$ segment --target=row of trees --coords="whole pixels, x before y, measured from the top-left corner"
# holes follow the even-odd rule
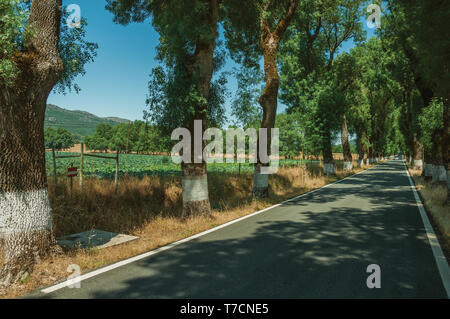
[[[93,135],[84,137],[83,141],[89,149],[97,151],[105,151],[109,150],[127,153],[134,152],[140,154],[170,152],[172,146],[172,142],[169,135],[162,134],[160,129],[154,125],[150,125],[146,122],[142,121],[135,121],[128,124],[124,123],[113,126],[103,123],[98,125]]]
[[[158,153],[163,153],[170,154],[171,150],[175,143],[168,134],[164,134],[159,127],[143,121],[135,121],[128,124],[111,125],[103,123],[98,125],[95,132],[89,136],[85,136],[83,140],[88,149],[101,152],[112,151],[117,151],[125,153],[149,154]],[[280,155],[287,157],[296,157],[301,154],[305,154],[319,156],[320,152],[318,152],[304,143],[302,124],[298,121],[293,121],[291,116],[285,113],[281,113],[277,117],[276,127],[280,129],[279,143]],[[53,144],[58,145],[55,149],[63,149],[73,146],[73,139],[67,136],[71,134],[66,130],[62,129],[55,130],[50,128],[46,130],[46,147],[51,148]],[[68,141],[72,141],[72,146],[66,146],[71,143],[59,143],[63,140]],[[226,130],[222,128],[222,136],[226,137]],[[226,142],[224,138],[223,145],[223,149],[226,150]],[[249,146],[247,142],[246,147],[246,152],[248,153]],[[343,152],[337,147],[336,152]],[[238,128],[238,126],[234,125],[230,128]],[[47,143],[47,134],[49,135]]]
[[[340,134],[347,170],[352,166],[349,136],[356,135],[361,164],[364,159],[371,161],[397,151],[410,152],[419,166],[423,147],[425,163],[432,166],[432,178],[438,182],[449,165],[449,120],[448,101],[449,87],[448,58],[450,38],[446,26],[450,13],[448,1],[410,3],[406,0],[387,0],[379,3],[385,11],[377,36],[366,43],[361,20],[367,2],[362,0],[226,0],[107,0],[107,9],[114,14],[114,21],[121,24],[150,21],[161,37],[157,58],[161,65],[153,70],[149,87],[147,119],[165,135],[178,127],[188,128],[193,138],[194,120],[203,120],[203,131],[212,126],[221,127],[225,118],[224,104],[227,73],[220,72],[228,54],[242,66],[237,97],[232,111],[244,127],[254,125],[271,130],[276,124],[278,99],[287,105],[287,116],[278,120],[301,123],[298,130],[304,145],[324,156],[324,174],[335,174],[332,146],[333,139]],[[3,210],[0,217],[6,244],[5,266],[0,274],[6,283],[16,280],[33,266],[34,257],[48,251],[53,241],[51,233],[51,210],[48,198],[44,160],[43,118],[48,93],[54,88],[73,87],[73,77],[84,72],[84,64],[95,56],[95,44],[83,42],[84,28],[69,31],[61,22],[61,0],[35,0],[31,3],[19,1],[0,1],[0,11],[8,23],[0,23],[2,39],[0,50],[0,187]],[[183,215],[210,214],[206,162],[198,163],[182,163]],[[253,197],[268,197],[268,175],[262,173],[266,165],[259,157],[254,170]],[[348,53],[340,53],[343,43],[353,40],[358,46]],[[129,136],[129,126],[120,126],[122,132],[114,147],[123,147],[124,131]],[[223,42],[219,36],[219,24],[223,26]],[[267,148],[271,145],[270,133]]]

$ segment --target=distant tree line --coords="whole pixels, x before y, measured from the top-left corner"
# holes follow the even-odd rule
[[[61,150],[70,148],[74,146],[75,142],[74,136],[65,128],[54,128],[50,127],[45,130],[44,134],[45,144],[45,148],[56,150]]]

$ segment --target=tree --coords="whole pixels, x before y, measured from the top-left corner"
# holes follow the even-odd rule
[[[0,215],[0,232],[3,238],[4,266],[0,271],[1,285],[6,286],[20,279],[25,272],[30,272],[39,256],[45,255],[55,243],[52,233],[52,214],[47,189],[47,180],[45,168],[44,133],[44,116],[48,94],[57,84],[70,85],[67,79],[72,79],[80,73],[81,68],[65,69],[67,62],[60,53],[61,47],[73,46],[79,65],[89,62],[95,51],[95,46],[83,47],[83,38],[76,38],[80,42],[68,43],[60,40],[60,33],[80,32],[61,25],[61,0],[35,0],[31,3],[20,1],[2,1],[0,3],[0,35],[2,39],[0,54],[0,150],[0,204],[2,208]]]
[[[50,127],[45,130],[44,136],[45,142],[45,147],[50,149],[57,150],[67,149],[74,146],[74,139],[72,134],[67,130],[63,128],[52,128]]]
[[[223,54],[215,54],[219,16],[219,0],[199,1],[186,0],[176,1],[155,0],[151,1],[135,0],[108,0],[107,8],[115,15],[114,21],[123,24],[127,24],[132,21],[137,22],[142,22],[151,17],[154,26],[161,36],[161,40],[158,49],[158,60],[165,65],[165,69],[161,67],[155,69],[149,85],[151,89],[147,100],[149,107],[149,117],[153,123],[157,123],[169,131],[179,127],[186,127],[191,134],[191,145],[194,145],[194,124],[196,120],[202,121],[202,134],[216,119],[221,120],[222,113],[220,105],[223,94],[224,76],[212,82],[213,73],[218,70],[223,63]],[[211,211],[209,199],[205,158],[198,160],[191,151],[190,163],[182,162],[183,216],[188,217],[194,215],[209,215]]]
[[[271,131],[274,127],[276,118],[278,98],[278,93],[280,81],[277,65],[277,59],[278,49],[286,31],[295,14],[299,0],[274,1],[269,0],[261,1],[247,1],[242,7],[242,1],[238,1],[240,6],[233,0],[225,9],[225,27],[228,46],[234,59],[239,62],[243,60],[247,67],[256,67],[257,59],[262,55],[264,59],[265,87],[259,100],[262,110],[262,116],[261,129],[267,129],[267,143],[266,148],[269,152],[271,146]],[[264,172],[263,167],[269,163],[263,163],[258,150],[258,156],[255,168],[252,195],[256,197],[268,197],[268,174]],[[259,151],[260,143],[258,137],[257,147]]]
[[[432,101],[431,97],[435,97],[441,100],[443,104],[442,113],[443,126],[437,125],[433,134],[432,162],[436,167],[433,171],[433,179],[444,183],[447,182],[447,204],[450,203],[449,195],[450,191],[450,108],[449,104],[450,92],[450,75],[448,71],[450,62],[449,54],[450,50],[450,32],[448,27],[448,22],[450,18],[450,3],[446,1],[420,2],[412,4],[407,1],[402,0],[398,0],[390,4],[392,11],[397,16],[404,18],[406,29],[407,27],[410,32],[407,38],[411,43],[412,50],[417,67],[418,78],[421,79],[428,91],[432,91],[434,95],[428,94],[426,98],[425,108],[429,106]]]
[[[251,127],[258,128],[261,122],[262,114],[261,109],[258,105],[258,100],[262,93],[263,87],[264,75],[259,68],[244,68],[239,69],[236,73],[237,83],[237,90],[232,105],[232,115],[235,119],[235,124],[244,129]]]
[[[363,34],[359,12],[362,1],[333,0],[311,4],[307,1],[301,3],[298,15],[288,32],[290,38],[282,45],[280,59],[282,74],[282,90],[281,99],[288,107],[288,111],[296,110],[304,114],[305,124],[310,128],[306,130],[306,136],[314,137],[321,146],[324,163],[324,174],[335,174],[335,166],[332,154],[332,134],[341,127],[339,120],[343,120],[345,99],[344,93],[350,83],[339,83],[334,65],[335,59],[343,42],[352,39],[357,43],[361,41]]]
[[[280,128],[280,137],[279,135],[280,143],[280,155],[287,157],[287,158],[291,157],[299,156],[300,153],[304,153],[304,144],[303,140],[304,133],[302,129],[300,118],[299,114],[290,114],[282,113],[277,115],[275,127]]]
[[[109,148],[111,140],[113,136],[113,128],[110,124],[104,123],[100,123],[96,128],[96,130],[92,136],[84,136],[84,142],[89,149],[98,151],[102,151],[106,152]]]

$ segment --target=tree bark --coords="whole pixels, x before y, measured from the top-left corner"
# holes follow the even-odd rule
[[[344,114],[343,117],[342,121],[341,140],[343,149],[344,165],[344,171],[351,171],[353,168],[353,162],[351,150],[348,135],[349,135],[348,130],[346,117]]]
[[[0,86],[0,157],[0,232],[3,239],[4,265],[0,272],[0,285],[7,286],[17,281],[26,273],[31,271],[35,263],[56,244],[52,234],[52,216],[47,189],[47,179],[45,165],[44,135],[43,134],[45,110],[48,96],[62,75],[62,63],[58,50],[61,13],[61,0],[34,0],[32,4],[29,18],[26,28],[34,27],[36,31],[31,39],[23,45],[22,50],[14,53],[13,59],[20,73],[10,87]]]
[[[260,45],[263,51],[264,59],[265,85],[264,91],[259,100],[259,102],[263,110],[263,116],[261,124],[261,129],[267,129],[267,144],[266,149],[269,154],[271,147],[271,131],[274,127],[276,118],[278,94],[279,84],[280,80],[276,62],[277,53],[280,41],[284,34],[293,17],[298,4],[298,0],[290,0],[283,17],[279,21],[274,30],[271,30],[269,21],[265,18],[264,14],[261,14],[260,21]],[[254,198],[269,197],[268,184],[268,174],[262,173],[262,168],[270,164],[264,162],[260,157],[260,139],[258,136],[257,148],[258,152],[257,157],[257,163],[255,164],[252,194]],[[267,1],[262,11],[267,11],[271,1]]]
[[[209,0],[209,18],[205,23],[209,28],[211,35],[208,41],[199,39],[196,44],[196,49],[187,65],[188,71],[192,79],[198,78],[196,85],[198,91],[205,101],[209,101],[211,81],[214,69],[213,57],[217,36],[217,27],[219,11],[219,0]],[[211,210],[208,189],[206,163],[202,155],[201,163],[196,163],[194,153],[195,152],[191,152],[191,163],[182,163],[182,178],[183,208],[182,217],[185,218],[201,215],[211,215]],[[189,119],[185,126],[190,130],[192,140],[190,145],[195,146],[194,139],[195,135],[194,128],[194,120],[201,120],[202,126],[201,132],[202,146],[202,151],[206,143],[203,140],[203,135],[208,125],[208,119],[207,114],[208,104],[200,102],[195,108],[195,113],[192,119]]]
[[[422,157],[423,149],[422,145],[419,140],[416,133],[415,132],[413,139],[413,161],[414,169],[418,170],[422,170],[423,168],[423,162]]]
[[[447,184],[447,176],[446,169],[444,165],[444,161],[443,154],[444,156],[442,138],[443,134],[442,130],[437,130],[432,133],[432,139],[433,143],[432,150],[432,185],[443,184]]]

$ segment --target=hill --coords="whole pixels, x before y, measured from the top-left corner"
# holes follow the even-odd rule
[[[73,111],[64,109],[54,105],[48,104],[47,107],[45,117],[45,128],[50,127],[62,127],[70,131],[75,137],[79,138],[87,135],[91,135],[95,130],[98,124],[102,123],[106,123],[114,126],[121,123],[128,123],[130,120],[114,117],[110,117],[102,118],[85,111]]]

